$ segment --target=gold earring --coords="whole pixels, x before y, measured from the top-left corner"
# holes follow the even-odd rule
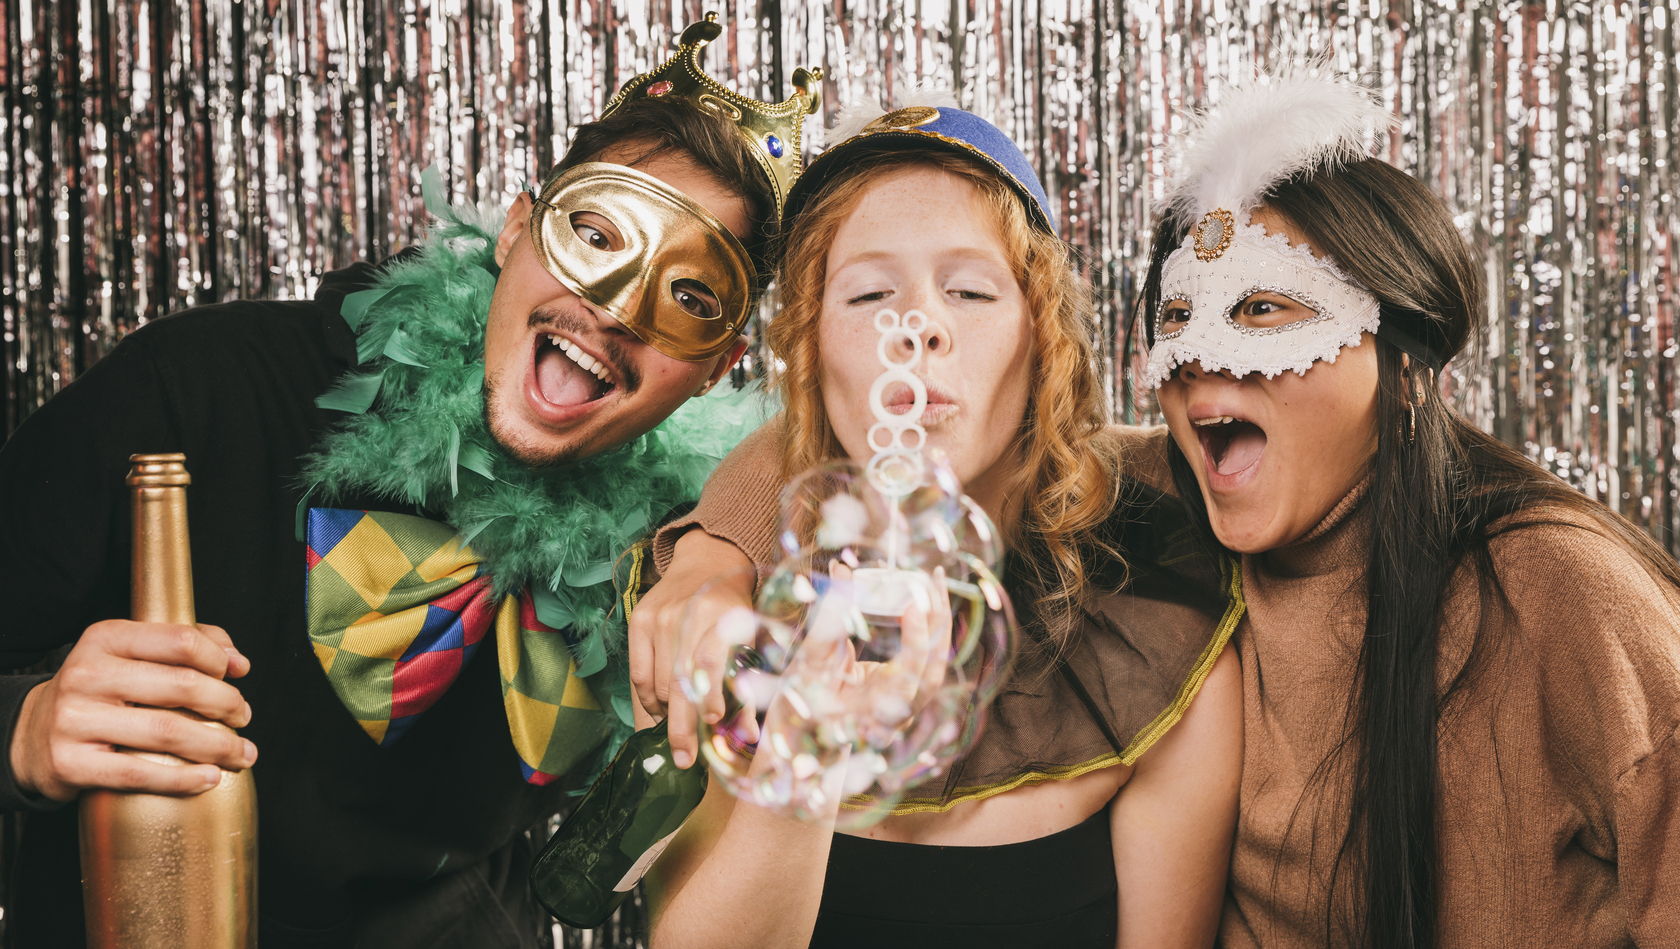
[[[1407,442],[1408,446],[1415,444],[1416,428],[1415,420],[1416,408],[1416,404],[1408,402],[1408,433]]]

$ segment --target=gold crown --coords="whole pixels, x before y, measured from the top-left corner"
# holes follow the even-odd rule
[[[771,182],[778,218],[792,183],[802,171],[802,130],[804,117],[817,111],[820,105],[822,69],[797,68],[792,75],[793,95],[782,103],[762,102],[739,95],[708,76],[699,63],[700,51],[723,32],[715,13],[706,13],[703,21],[689,25],[681,34],[678,52],[652,71],[633,77],[620,88],[603,110],[603,118],[637,96],[675,96],[693,101],[697,107],[734,122]]]

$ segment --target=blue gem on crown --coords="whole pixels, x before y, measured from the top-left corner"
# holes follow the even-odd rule
[[[783,156],[785,149],[782,141],[776,135],[772,134],[766,136],[765,144],[772,157],[779,158]]]

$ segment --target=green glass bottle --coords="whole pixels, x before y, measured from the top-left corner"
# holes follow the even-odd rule
[[[608,769],[595,782],[538,855],[531,872],[531,881],[538,899],[556,919],[572,927],[590,929],[601,925],[621,904],[702,799],[708,780],[704,765],[698,761],[685,771],[674,764],[665,721],[631,736]]]

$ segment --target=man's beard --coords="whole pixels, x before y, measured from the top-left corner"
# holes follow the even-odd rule
[[[486,427],[492,438],[510,458],[531,469],[552,469],[568,466],[597,452],[586,450],[586,438],[572,444],[552,447],[522,436],[518,427],[505,417],[497,397],[502,382],[499,372],[485,379],[483,410]],[[565,330],[580,338],[588,336],[587,323],[573,309],[582,306],[574,299],[563,303],[550,303],[537,307],[527,318],[527,328]],[[628,393],[633,393],[640,387],[641,377],[634,364],[619,346],[609,338],[596,341],[619,380],[618,387]]]
[[[586,455],[582,444],[549,446],[521,437],[516,426],[507,423],[497,398],[500,385],[500,372],[486,377],[484,389],[483,413],[486,427],[492,438],[508,457],[530,469],[553,469],[567,467]]]

